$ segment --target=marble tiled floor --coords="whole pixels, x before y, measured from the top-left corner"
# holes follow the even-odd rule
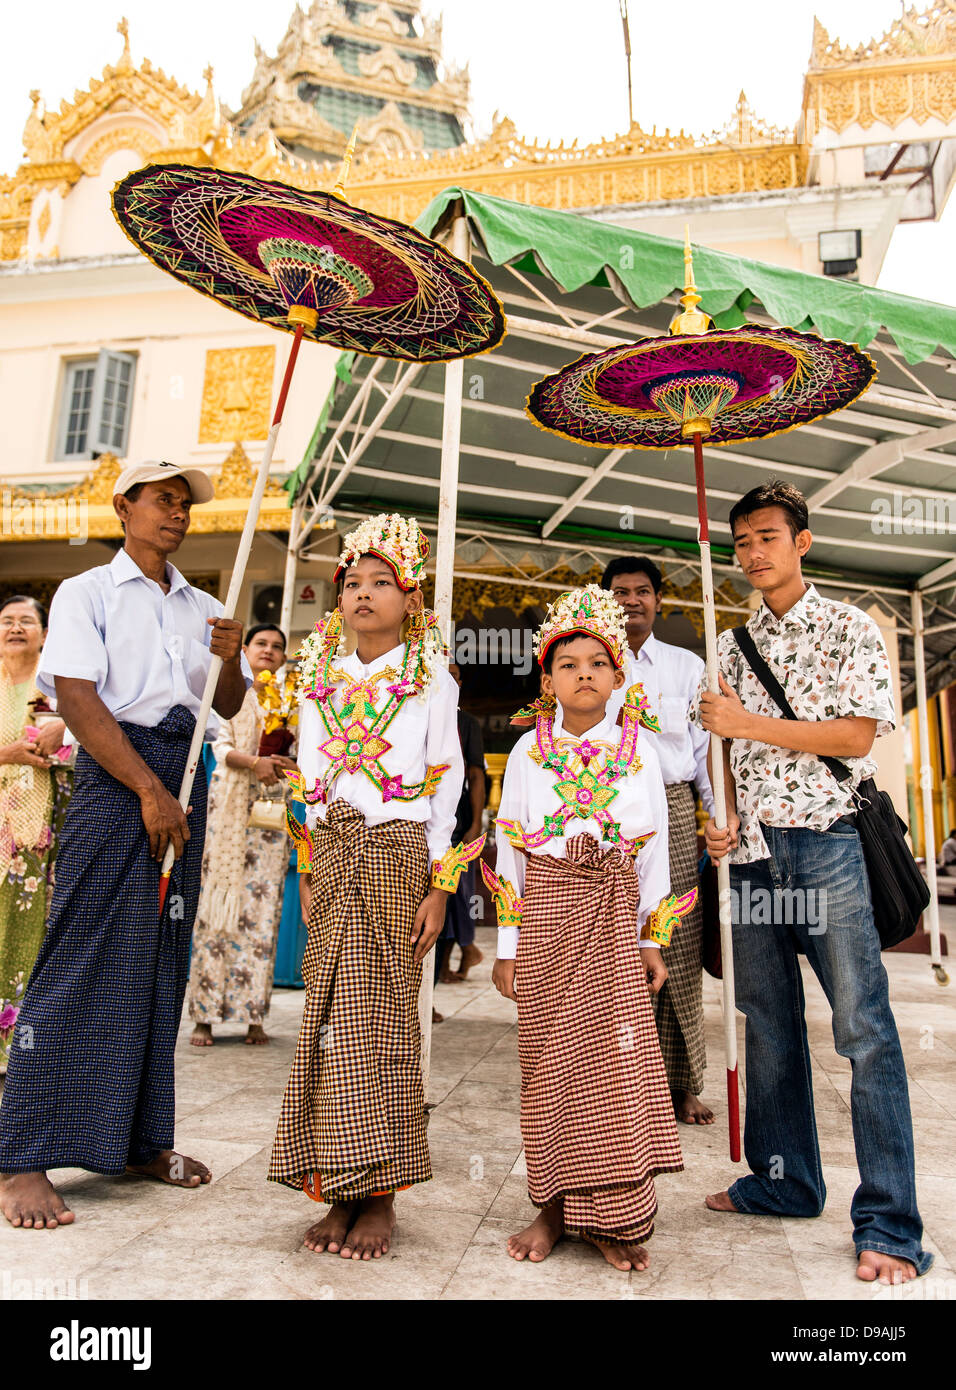
[[[886,956],[911,1085],[920,1203],[936,1267],[903,1290],[874,1289],[855,1280],[848,1210],[856,1178],[849,1110],[850,1065],[833,1052],[827,1003],[809,971],[806,983],[819,1129],[829,1195],[826,1212],[816,1221],[719,1215],[704,1209],[702,1195],[725,1186],[736,1174],[727,1156],[719,985],[705,979],[709,1068],[706,1094],[719,1117],[713,1128],[681,1128],[686,1171],[658,1180],[660,1211],[650,1270],[640,1275],[615,1272],[589,1245],[564,1241],[544,1265],[515,1264],[503,1250],[506,1236],[530,1219],[520,1142],[515,1007],[497,995],[490,984],[492,933],[480,932],[486,960],[467,984],[439,986],[435,1001],[447,1019],[434,1033],[429,1137],[436,1179],[399,1197],[398,1235],[387,1258],[363,1265],[303,1249],[301,1233],[322,1208],[264,1181],[275,1121],[294,1046],[302,994],[278,990],[270,1019],[271,1047],[245,1047],[241,1029],[219,1029],[213,1049],[190,1048],[186,1021],[178,1049],[178,1146],[209,1164],[215,1181],[199,1191],[185,1192],[130,1178],[111,1179],[67,1169],[56,1175],[78,1217],[74,1226],[47,1233],[0,1228],[0,1299],[23,1297],[281,1299],[479,1299],[498,1298],[805,1299],[956,1298],[956,966],[948,990],[935,985],[926,956]],[[947,909],[950,942],[956,942],[956,911]]]

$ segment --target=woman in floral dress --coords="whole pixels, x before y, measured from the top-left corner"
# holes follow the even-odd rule
[[[46,630],[46,611],[34,599],[16,595],[0,603],[0,1004],[14,995],[18,976],[26,983],[44,936],[48,893],[52,878],[57,834],[69,795],[70,777],[58,755],[66,735],[63,721],[55,717],[34,683]]]
[[[267,717],[262,701],[271,677],[285,661],[285,637],[278,628],[266,625],[251,628],[243,648],[256,680],[236,717],[223,723],[214,745],[217,765],[210,784],[207,837],[202,869],[202,888],[194,930],[190,976],[189,1013],[196,1025],[190,1041],[197,1046],[212,1046],[212,1024],[230,1021],[247,1023],[246,1043],[263,1044],[270,1041],[263,1027],[270,1001],[289,842],[284,826],[269,830],[255,823],[254,806],[267,798],[284,805],[286,780],[283,769],[296,767],[293,761],[273,748],[291,745],[291,735],[280,741],[265,732]]]

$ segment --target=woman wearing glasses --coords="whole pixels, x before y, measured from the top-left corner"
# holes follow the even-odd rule
[[[63,765],[65,726],[36,687],[35,679],[46,630],[47,612],[35,599],[18,595],[0,602],[0,1015],[6,1003],[18,1000],[17,983],[25,985],[44,936],[47,901],[58,830],[69,795],[70,776]],[[5,1054],[0,1036],[0,1070]]]

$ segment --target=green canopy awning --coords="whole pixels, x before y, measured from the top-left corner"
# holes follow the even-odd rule
[[[421,214],[415,225],[428,236],[440,228],[450,207],[460,201],[491,262],[545,271],[568,293],[587,285],[621,287],[636,308],[654,305],[684,286],[683,244],[678,241],[576,214],[535,207],[453,186],[436,197]],[[956,308],[879,290],[866,285],[795,271],[695,245],[694,268],[703,308],[721,328],[734,327],[746,321],[746,311],[755,299],[777,324],[811,330],[865,346],[884,328],[910,363],[922,361],[940,347],[956,356]]]

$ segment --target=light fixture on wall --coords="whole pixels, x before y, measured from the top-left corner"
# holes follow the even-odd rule
[[[845,278],[856,277],[858,262],[862,252],[862,234],[860,229],[823,231],[818,232],[818,256],[823,265],[823,275]]]

